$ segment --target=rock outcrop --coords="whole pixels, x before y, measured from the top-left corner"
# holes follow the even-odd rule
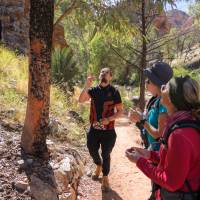
[[[155,18],[154,23],[155,26],[158,31],[159,34],[162,35],[169,33],[169,31],[172,29],[170,28],[175,28],[181,30],[187,30],[192,27],[193,23],[194,23],[193,18],[189,16],[189,15],[182,11],[181,10],[173,9],[173,10],[165,12],[161,14],[157,17]]]
[[[183,27],[183,26],[190,17],[190,16],[183,11],[175,9],[174,9],[170,11],[167,11],[166,13],[168,21],[172,28],[182,29]]]
[[[29,17],[30,5],[29,0],[1,0],[0,3],[0,41],[5,44],[9,47],[15,49],[16,49],[21,53],[27,54],[29,51]],[[65,39],[64,28],[62,25],[59,24],[54,27],[53,40],[53,47],[58,47],[63,48],[68,47],[67,43]]]
[[[1,41],[10,47],[18,50],[19,52],[24,53],[28,53],[29,49],[29,35],[28,37],[29,31],[29,1],[27,0],[1,0],[0,3],[0,35]]]

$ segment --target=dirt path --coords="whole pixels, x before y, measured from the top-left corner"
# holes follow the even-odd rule
[[[111,170],[109,178],[112,189],[109,193],[101,193],[101,185],[100,181],[92,181],[90,177],[84,176],[80,182],[79,195],[78,199],[85,200],[145,200],[149,198],[150,192],[150,183],[149,179],[144,176],[135,165],[129,161],[125,156],[125,152],[126,148],[137,145],[138,146],[139,137],[139,133],[136,128],[128,123],[127,119],[123,118],[118,121],[116,125],[117,139],[115,146],[112,153]]]

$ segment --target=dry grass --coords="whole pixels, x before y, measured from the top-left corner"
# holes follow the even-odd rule
[[[3,46],[0,46],[0,111],[3,115],[6,113],[7,120],[18,123],[23,124],[25,116],[28,84],[28,58],[24,56],[19,55],[15,52],[11,51]],[[79,105],[76,100],[80,91],[77,87],[75,91],[75,95],[66,94],[56,85],[51,85],[50,106],[50,116],[57,119],[60,123],[67,127],[67,133],[59,136],[60,139],[66,139],[66,135],[72,140],[84,140],[84,124],[79,124],[68,115],[68,111],[73,110],[77,112],[85,118],[88,114],[88,108]]]

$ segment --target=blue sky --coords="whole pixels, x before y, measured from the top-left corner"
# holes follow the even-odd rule
[[[195,2],[195,0],[189,0],[188,2],[184,1],[180,1],[176,3],[177,7],[177,9],[182,10],[188,13],[188,11],[189,5]],[[171,10],[171,6],[169,5],[167,5],[166,9],[169,10]]]

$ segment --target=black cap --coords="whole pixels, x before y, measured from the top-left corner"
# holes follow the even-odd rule
[[[165,84],[169,82],[168,81],[173,77],[173,71],[171,67],[166,63],[162,62],[158,62],[154,63],[151,67],[144,70],[144,73],[146,77],[148,77],[149,80],[156,85],[160,87]]]

